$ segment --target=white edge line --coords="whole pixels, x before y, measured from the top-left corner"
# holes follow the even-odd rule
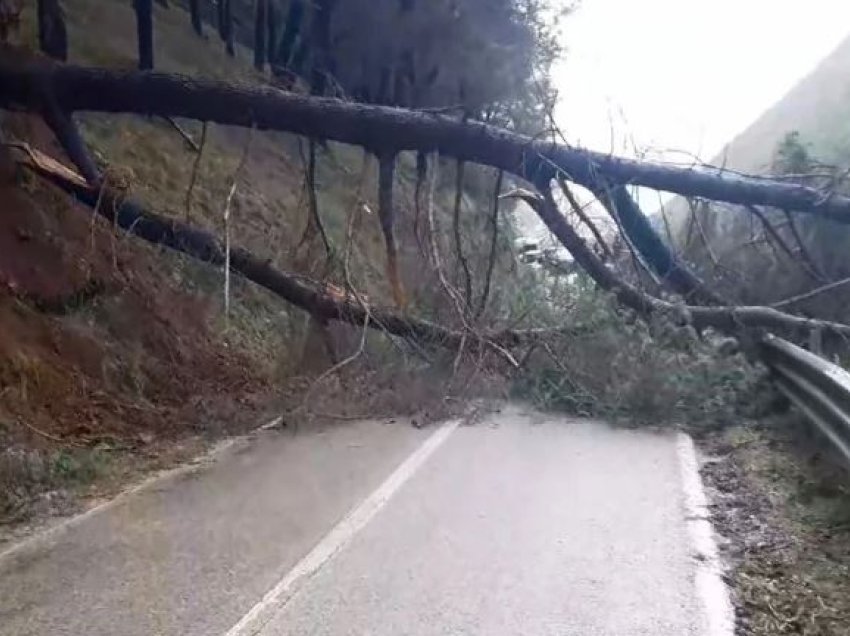
[[[733,636],[735,628],[734,610],[727,587],[722,578],[723,569],[709,516],[707,501],[699,471],[699,466],[693,440],[687,433],[679,432],[676,441],[677,454],[680,467],[686,513],[686,525],[696,559],[695,585],[697,594],[703,607],[707,632],[707,636]]]
[[[33,534],[14,543],[0,552],[1,561],[21,551],[35,547],[50,540],[80,524],[89,518],[104,512],[134,495],[149,489],[158,483],[197,471],[216,459],[235,444],[248,440],[257,433],[271,429],[279,425],[283,419],[281,415],[247,433],[217,442],[208,450],[176,467],[158,471],[134,485],[127,488],[108,500],[80,513],[37,531]]]
[[[256,634],[263,628],[297,591],[301,582],[312,576],[348,544],[374,517],[445,441],[458,426],[460,422],[456,420],[445,423],[427,439],[374,491],[339,522],[270,590],[230,629],[226,632],[225,636],[242,636],[248,634]]]

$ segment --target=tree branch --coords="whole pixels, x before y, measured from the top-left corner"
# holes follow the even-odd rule
[[[495,267],[496,259],[496,250],[498,241],[499,229],[498,225],[499,211],[499,205],[501,198],[501,190],[503,181],[504,173],[500,170],[497,175],[494,187],[492,211],[491,220],[492,230],[490,247],[484,285],[477,310],[474,317],[477,321],[484,312],[489,298],[493,272]]]

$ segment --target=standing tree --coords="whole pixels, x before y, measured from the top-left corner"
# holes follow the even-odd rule
[[[254,45],[254,66],[259,71],[263,71],[266,60],[268,17],[268,4],[269,0],[255,0],[255,22]]]
[[[40,49],[45,54],[55,59],[66,61],[68,53],[68,43],[64,12],[59,0],[38,0],[37,11]]]
[[[313,13],[311,17],[311,31],[312,55],[310,77],[311,94],[324,95],[329,75],[333,72],[333,59],[331,51],[331,20],[336,0],[314,0],[313,7]]]
[[[224,7],[224,26],[225,30],[224,37],[227,55],[235,58],[234,38],[233,13],[232,0],[219,0]]]
[[[152,0],[134,0],[134,4],[136,15],[138,47],[139,70],[148,70],[153,69],[154,65],[153,32],[153,15]]]
[[[197,35],[203,37],[203,27],[200,0],[189,0],[189,7],[192,26]]]

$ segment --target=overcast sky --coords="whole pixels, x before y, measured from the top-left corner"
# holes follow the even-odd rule
[[[634,145],[640,151],[676,148],[709,160],[735,135],[784,94],[850,33],[850,0],[581,0],[581,5],[564,23],[565,58],[555,71],[562,100],[557,112],[558,123],[570,141],[599,150],[634,155]],[[684,156],[654,153],[651,157],[679,161]]]

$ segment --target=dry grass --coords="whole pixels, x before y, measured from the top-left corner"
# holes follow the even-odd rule
[[[850,570],[850,484],[847,474],[831,456],[823,441],[814,436],[809,425],[792,411],[763,417],[759,423],[746,422],[706,438],[703,444],[714,457],[702,473],[714,492],[713,520],[727,540],[724,554],[732,567],[731,575],[739,623],[738,634],[750,636],[773,636],[777,634],[798,634],[806,636],[844,636],[850,624],[850,596],[846,593]]]

